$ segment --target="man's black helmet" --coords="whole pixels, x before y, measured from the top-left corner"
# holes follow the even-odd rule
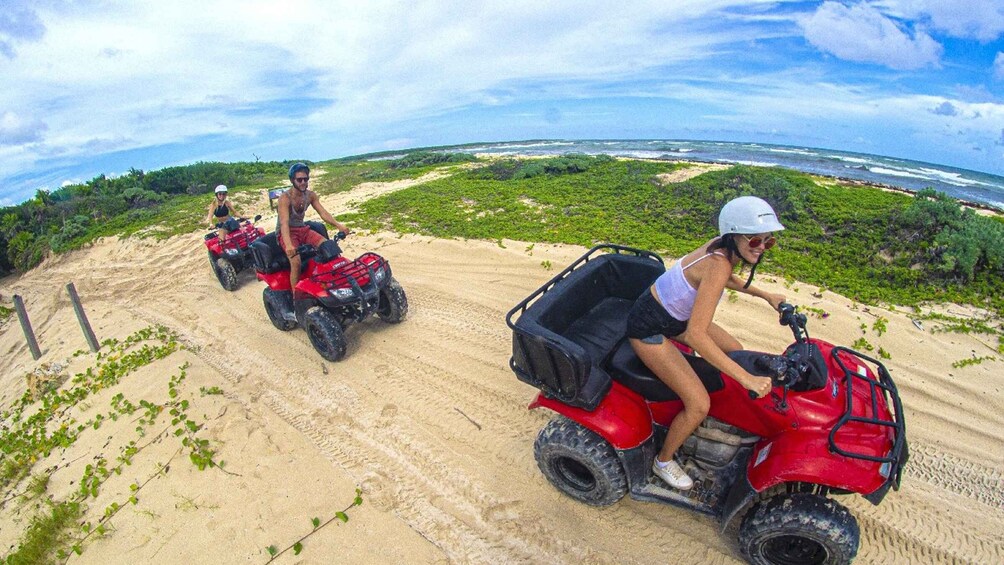
[[[294,164],[289,168],[289,172],[288,176],[291,182],[293,179],[295,174],[300,171],[305,171],[309,173],[310,169],[305,163],[299,162]]]

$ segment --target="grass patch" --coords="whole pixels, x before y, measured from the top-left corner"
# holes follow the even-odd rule
[[[927,302],[950,302],[979,305],[1000,314],[1004,311],[1004,278],[990,268],[978,272],[965,284],[953,283],[944,273],[917,267],[916,259],[937,251],[919,237],[905,243],[897,229],[914,199],[910,195],[830,182],[824,187],[809,175],[785,169],[740,166],[705,173],[684,182],[662,184],[655,176],[682,167],[675,164],[596,157],[583,159],[580,167],[548,170],[548,159],[531,160],[541,174],[521,175],[529,160],[503,159],[444,178],[389,194],[361,204],[358,212],[341,218],[364,228],[443,237],[491,240],[509,239],[590,246],[600,242],[614,242],[652,250],[676,258],[717,235],[717,212],[725,202],[742,194],[757,194],[773,202],[786,228],[760,270],[827,288],[863,303],[917,305]]]
[[[83,513],[81,504],[76,502],[52,502],[46,501],[46,511],[33,517],[17,550],[0,560],[5,565],[39,565],[55,562],[57,548],[64,546],[70,538],[70,532],[81,518]]]
[[[108,504],[97,517],[91,508],[106,483],[119,475],[146,446],[174,437],[180,445],[174,455],[185,454],[198,469],[218,468],[223,463],[214,460],[215,448],[199,434],[203,427],[189,414],[191,394],[182,389],[187,365],[183,364],[167,382],[166,401],[159,403],[143,399],[135,402],[118,393],[112,397],[108,411],[96,410],[93,397],[98,392],[111,388],[141,368],[167,357],[182,348],[173,332],[159,326],[142,329],[123,340],[107,339],[95,358],[95,365],[67,380],[65,386],[54,385],[66,379],[50,374],[41,386],[31,387],[10,409],[3,412],[0,424],[0,509],[12,500],[36,501],[36,512],[23,533],[15,551],[0,559],[0,563],[48,563],[65,560],[70,554],[82,554],[86,541],[93,535],[104,535],[114,529],[110,522],[122,508],[139,503],[139,493],[155,476],[167,471],[169,460],[160,464],[156,473],[144,482],[130,484],[128,496]],[[99,453],[89,453],[79,478],[75,480],[76,490],[65,500],[54,499],[47,491],[51,474],[73,466],[74,462],[50,466],[43,463],[51,455],[61,453],[76,443],[78,438],[122,418],[139,424],[134,429],[137,439],[146,437],[147,443],[141,446],[119,428],[115,435],[115,445],[105,444]],[[86,421],[78,421],[72,414],[92,413]],[[151,428],[159,430],[154,434],[147,434]],[[117,449],[117,454],[105,453]]]

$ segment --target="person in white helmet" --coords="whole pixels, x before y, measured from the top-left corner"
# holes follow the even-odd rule
[[[637,299],[628,316],[627,335],[634,350],[642,361],[681,398],[684,409],[672,420],[665,440],[653,463],[653,472],[674,488],[686,490],[693,486],[693,481],[674,459],[675,452],[707,416],[710,406],[710,397],[703,384],[682,354],[666,337],[685,343],[716,368],[730,376],[761,398],[771,391],[771,379],[750,374],[726,355],[743,347],[736,339],[712,320],[723,292],[727,288],[762,298],[776,310],[786,297],[750,286],[756,266],[765,252],[776,243],[774,233],[785,229],[768,203],[758,197],[744,196],[727,202],[719,213],[719,235],[677,261]],[[745,283],[734,273],[739,265],[752,265],[749,279]]]
[[[237,213],[235,208],[231,202],[227,199],[228,191],[226,186],[221,184],[216,187],[214,192],[215,196],[213,201],[209,206],[206,221],[211,227],[217,227],[220,239],[224,238],[229,232],[226,226],[228,221],[237,217]]]

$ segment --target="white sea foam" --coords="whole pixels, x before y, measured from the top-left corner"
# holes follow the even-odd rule
[[[853,163],[867,165],[871,165],[875,164],[875,161],[859,158],[853,157],[849,157],[837,156],[838,159],[848,162]]]
[[[915,172],[896,169],[892,169],[884,167],[870,166],[869,171],[871,172],[884,175],[908,178],[915,178],[929,180],[931,180],[926,176]]]
[[[794,154],[798,155],[811,156],[819,156],[819,154],[815,152],[809,150],[797,149],[792,149],[770,148],[769,151],[775,153]]]
[[[962,174],[953,172],[935,169],[923,168],[919,170],[929,174],[932,178],[936,178],[942,181],[957,186],[982,186],[995,187],[995,185],[964,177]]]

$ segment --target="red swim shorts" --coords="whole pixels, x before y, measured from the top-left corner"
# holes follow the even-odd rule
[[[294,248],[298,247],[303,244],[308,244],[316,248],[326,240],[322,235],[312,230],[309,226],[291,227],[289,228],[290,238]],[[286,249],[281,233],[277,236],[280,247],[284,250]]]

